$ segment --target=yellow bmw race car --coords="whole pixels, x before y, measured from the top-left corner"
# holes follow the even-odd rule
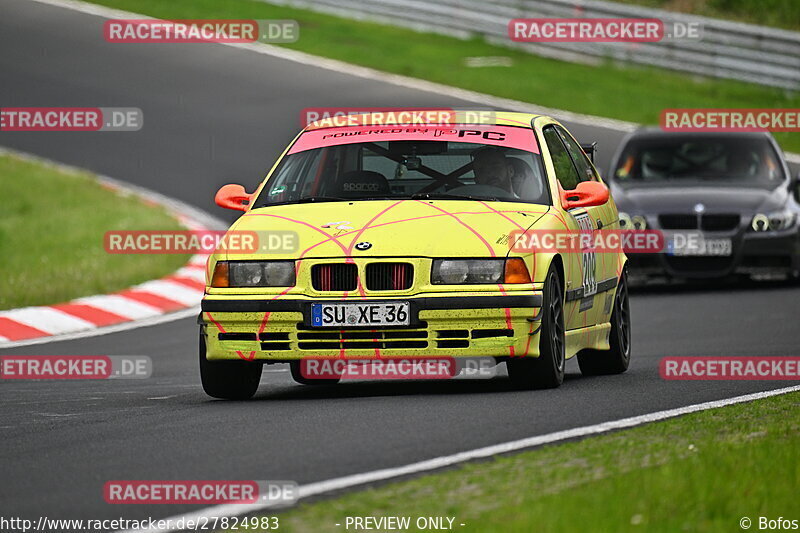
[[[618,210],[587,153],[558,121],[541,115],[513,113],[456,112],[437,123],[401,123],[380,112],[312,123],[293,140],[253,195],[239,185],[222,186],[215,199],[220,206],[245,211],[227,233],[256,238],[257,247],[218,249],[208,260],[206,293],[202,303],[199,359],[203,388],[212,397],[246,400],[256,392],[264,363],[289,363],[294,380],[304,384],[335,383],[339,375],[314,380],[301,367],[307,359],[386,360],[429,358],[487,358],[497,364],[505,361],[510,380],[517,388],[553,388],[562,384],[566,359],[576,355],[583,374],[624,373],[630,361],[630,322],[626,278],[626,256],[621,248],[598,248],[593,241],[570,237],[619,230]]]

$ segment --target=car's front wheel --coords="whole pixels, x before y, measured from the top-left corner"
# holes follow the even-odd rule
[[[251,398],[257,391],[262,374],[263,364],[259,362],[241,361],[209,361],[206,357],[206,346],[205,337],[201,332],[199,342],[199,360],[201,380],[204,391],[210,396],[216,398],[234,400],[246,400]]]
[[[630,314],[628,294],[627,273],[623,270],[616,292],[614,306],[611,317],[611,328],[609,340],[610,350],[584,350],[578,353],[578,364],[583,375],[600,375],[617,374],[625,372],[629,365],[631,353],[631,337]]]
[[[507,360],[507,368],[509,377],[516,388],[525,389],[545,389],[559,387],[563,381],[565,370],[565,343],[564,296],[559,277],[553,266],[551,266],[546,277],[544,289],[539,347],[539,356],[535,358],[529,357],[513,357]]]

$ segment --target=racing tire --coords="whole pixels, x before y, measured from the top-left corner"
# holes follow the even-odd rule
[[[290,361],[290,370],[293,380],[298,383],[304,385],[334,385],[340,383],[340,378],[330,379],[316,379],[304,377],[302,374],[301,368],[302,360]]]
[[[528,390],[557,388],[562,384],[565,372],[565,333],[564,310],[564,294],[559,277],[552,265],[548,272],[544,287],[544,291],[538,357],[512,357],[507,360],[507,369],[510,380],[515,388]]]
[[[591,349],[583,350],[578,354],[578,363],[582,374],[587,376],[619,374],[625,372],[629,367],[631,352],[631,336],[630,313],[628,293],[627,272],[623,270],[616,292],[613,311],[610,319],[611,327],[609,337],[610,350],[595,350]]]
[[[239,361],[234,360],[226,361],[209,361],[206,357],[206,343],[205,336],[201,333],[199,343],[199,359],[201,380],[204,391],[210,396],[215,398],[233,400],[247,400],[253,397],[258,388],[262,374],[263,364],[259,362]]]

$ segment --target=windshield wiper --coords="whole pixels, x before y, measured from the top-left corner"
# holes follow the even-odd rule
[[[411,200],[428,199],[451,199],[462,200],[485,201],[499,201],[499,199],[495,197],[479,197],[468,195],[461,195],[442,193],[417,193],[410,196]]]
[[[293,203],[306,203],[325,202],[329,202],[348,201],[348,199],[344,198],[328,196],[307,196],[309,197],[300,198]]]

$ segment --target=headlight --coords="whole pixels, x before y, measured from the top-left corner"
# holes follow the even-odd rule
[[[788,211],[774,213],[769,215],[769,221],[770,229],[776,231],[790,229],[794,225],[796,218],[795,213]]]
[[[769,219],[766,215],[762,214],[756,214],[751,222],[751,226],[754,231],[767,231],[769,228]]]
[[[761,232],[769,230],[776,231],[789,229],[794,226],[797,218],[795,213],[788,211],[774,212],[768,215],[760,213],[755,215],[751,223],[751,227],[754,231]]]
[[[295,261],[221,261],[216,264],[211,287],[290,287],[296,285],[295,272]]]
[[[504,283],[531,283],[530,277],[524,262],[521,258],[512,258],[507,260],[503,259],[438,259],[433,261],[431,276],[431,283],[436,284],[481,284]]]
[[[646,218],[640,215],[636,215],[632,217],[628,214],[624,212],[619,212],[618,216],[620,225],[620,229],[625,230],[642,230],[646,229],[647,225]]]
[[[643,230],[646,229],[647,225],[645,217],[636,215],[638,216],[636,216],[632,217],[633,229],[639,230]]]

